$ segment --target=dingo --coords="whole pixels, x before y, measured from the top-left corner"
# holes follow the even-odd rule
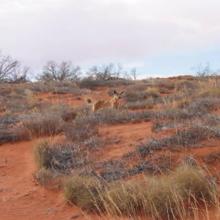
[[[109,107],[117,109],[119,106],[119,99],[120,101],[122,94],[125,92],[123,91],[120,93],[119,93],[115,90],[114,89],[113,96],[110,100],[98,100],[93,102],[91,99],[87,99],[87,102],[90,104],[92,104],[92,108],[93,112],[95,112],[100,109]]]

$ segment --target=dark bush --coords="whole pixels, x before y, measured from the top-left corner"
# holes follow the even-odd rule
[[[78,145],[72,143],[56,144],[51,144],[47,142],[43,142],[36,146],[34,153],[35,157],[35,160],[39,168],[43,168],[53,170],[60,173],[69,173],[73,168],[77,168],[82,166],[86,164],[87,160],[87,158],[86,153],[82,151]]]

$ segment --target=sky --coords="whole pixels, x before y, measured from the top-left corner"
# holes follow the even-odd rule
[[[47,61],[52,60],[59,62],[65,60],[72,61],[73,64],[82,66],[85,69],[93,65],[105,64],[110,62],[121,63],[125,69],[136,67],[138,73],[144,76],[164,76],[194,73],[196,67],[209,62],[211,68],[216,69],[220,68],[220,12],[220,0],[214,0],[94,0],[0,0],[0,50],[4,53],[8,54],[22,61],[27,66],[31,66],[32,72],[38,72]]]

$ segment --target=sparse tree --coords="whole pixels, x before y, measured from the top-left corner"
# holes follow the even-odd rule
[[[137,78],[137,72],[136,68],[132,68],[130,74],[133,80],[136,80]]]
[[[18,82],[22,82],[27,81],[27,74],[29,69],[26,67],[22,67],[20,62],[17,60],[8,55],[3,55],[0,51],[0,82],[13,82],[17,83]]]
[[[205,66],[201,64],[200,63],[196,69],[196,75],[199,77],[206,77],[212,75],[212,71],[211,70],[210,65],[208,62]]]
[[[26,82],[28,81],[27,77],[28,78],[27,76],[29,71],[29,67],[21,67],[16,69],[18,70],[16,71],[12,74],[10,78],[10,82],[17,83],[21,83]]]
[[[50,61],[44,66],[42,75],[40,76],[40,80],[47,81],[67,81],[65,80],[75,81],[79,80],[79,76],[81,75],[81,70],[79,66],[73,66],[71,62],[68,62],[64,61],[59,64],[54,61]]]
[[[112,63],[110,63],[110,64],[98,66],[95,66],[91,67],[88,73],[88,75],[94,79],[99,80],[106,80],[115,79],[119,79],[119,78],[122,73],[122,69],[123,69],[121,65],[119,64],[116,65]]]

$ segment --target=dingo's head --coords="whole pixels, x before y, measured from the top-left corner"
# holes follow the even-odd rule
[[[119,93],[115,90],[113,92],[113,98],[117,100],[121,99],[123,94],[124,94],[124,91],[123,91]]]

